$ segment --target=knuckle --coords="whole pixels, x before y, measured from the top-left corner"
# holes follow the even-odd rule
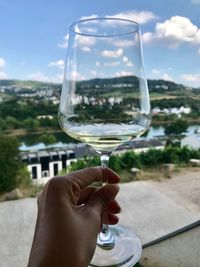
[[[54,192],[59,192],[64,190],[62,189],[66,190],[72,186],[72,181],[70,179],[66,179],[63,177],[54,177],[50,179],[46,185],[47,191]]]

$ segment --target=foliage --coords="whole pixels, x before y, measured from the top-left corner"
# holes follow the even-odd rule
[[[104,97],[103,106],[87,104],[84,108],[80,105],[77,105],[77,110],[81,112],[82,116],[78,121],[93,117],[95,119],[101,119],[102,117],[106,117],[112,120],[114,114],[118,113],[119,119],[121,121],[131,120],[125,109],[125,107],[132,105],[137,98],[137,93],[132,91],[138,87],[138,79],[134,76],[126,76],[128,77],[123,77],[104,79],[94,79],[87,81],[82,81],[77,84],[80,94],[91,94],[91,88],[93,88],[92,93],[92,97],[95,97],[95,95],[100,94]],[[36,96],[32,98],[27,98],[9,89],[7,93],[13,96],[0,103],[0,119],[0,131],[24,128],[29,131],[35,130],[39,127],[50,127],[55,129],[59,128],[57,120],[57,111],[58,107],[49,100],[47,100],[43,97]],[[155,94],[159,94],[162,99],[158,98],[151,101],[152,108],[159,107],[162,109],[175,107],[179,108],[182,106],[191,108],[192,112],[188,115],[184,114],[184,118],[199,119],[200,111],[200,105],[199,90],[187,90],[184,86],[173,82],[160,80],[149,80],[148,82],[149,90]],[[21,89],[18,91],[26,93],[49,90],[53,90],[58,97],[61,87],[60,85],[27,81],[26,82],[14,80],[0,80],[0,86],[10,86]],[[114,92],[117,96],[121,96],[123,91],[124,96],[121,103],[115,103],[109,110],[104,106],[108,104],[105,99],[113,95]],[[167,123],[169,121],[175,120],[177,116],[175,115],[157,115],[153,117],[153,122],[160,121]],[[48,115],[39,119],[40,115]],[[118,85],[123,83],[123,88]],[[48,118],[50,114],[54,118]],[[110,95],[108,95],[108,87]],[[136,94],[133,99],[134,92]]]
[[[127,152],[120,156],[121,168],[124,169],[131,169],[132,167],[141,168],[142,166],[139,158],[137,154],[136,154],[132,151],[128,152]]]
[[[157,107],[162,108],[160,109],[169,108],[175,108],[175,107],[179,108],[182,106],[186,107],[190,107],[192,111],[192,113],[196,114],[200,114],[200,99],[192,97],[187,97],[186,96],[182,97],[170,98],[152,100],[151,103],[152,108]]]
[[[28,118],[24,120],[24,127],[29,131],[31,131],[37,129],[39,127],[39,123],[38,120],[36,120],[32,118]]]
[[[189,125],[188,125],[187,121],[180,119],[177,120],[170,124],[165,127],[165,134],[168,135],[173,134],[178,135],[183,133],[186,132]]]
[[[121,162],[119,156],[111,156],[109,162],[109,167],[116,172],[120,172],[121,170]]]
[[[17,185],[20,185],[20,187],[32,187],[32,180],[30,176],[30,172],[28,171],[26,166],[25,165],[21,167],[18,172],[16,177]]]
[[[56,143],[57,140],[56,139],[54,135],[52,134],[43,134],[39,137],[39,141],[45,144],[46,145],[48,145]]]
[[[74,171],[83,169],[87,167],[86,162],[83,160],[77,160],[77,162],[72,162],[70,166],[69,171],[72,172]]]
[[[0,135],[0,152],[1,150],[0,157],[0,192],[10,191],[20,184],[21,182],[25,183],[25,180],[29,178],[26,175],[24,171],[24,167],[22,164],[19,159],[19,152],[18,148],[19,144],[18,140],[16,138],[3,135]],[[21,179],[20,175],[22,175]]]
[[[151,149],[145,152],[137,153],[137,154],[132,151],[127,152],[121,155],[112,156],[110,157],[109,166],[110,168],[119,173],[121,173],[125,170],[129,170],[134,167],[139,169],[152,168],[158,167],[163,164],[167,163],[180,164],[188,164],[190,159],[193,158],[200,159],[200,149],[198,150],[189,149],[188,147],[183,147],[173,146],[169,145],[162,150]],[[100,159],[96,157],[92,158],[84,158],[84,160],[79,160],[73,163],[71,167],[70,171],[73,171],[88,167],[100,165]]]
[[[57,107],[50,102],[46,101],[42,101],[36,102],[28,100],[24,101],[20,101],[16,98],[0,103],[0,117],[5,119],[0,119],[0,131],[11,129],[25,128],[29,131],[35,130],[39,127],[52,127],[58,129],[57,114]],[[51,119],[47,118],[38,119],[38,115],[50,115],[54,117]]]

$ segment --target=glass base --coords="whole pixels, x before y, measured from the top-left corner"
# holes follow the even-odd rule
[[[142,252],[142,248],[141,243],[139,239],[133,230],[127,227],[126,227],[119,224],[114,226],[109,226],[110,231],[111,231],[114,236],[115,240],[115,244],[113,248],[109,250],[103,248],[98,246],[96,248],[94,256],[89,266],[94,267],[133,267],[139,260],[141,256]]]

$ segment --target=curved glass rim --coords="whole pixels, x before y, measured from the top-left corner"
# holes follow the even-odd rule
[[[97,17],[95,18],[91,18],[78,20],[72,23],[69,27],[70,31],[74,32],[76,34],[84,36],[103,37],[110,37],[128,35],[135,33],[140,31],[140,25],[136,22],[132,20],[123,18],[113,17]],[[115,34],[106,34],[108,35],[103,34],[99,34],[83,33],[79,32],[75,30],[75,26],[82,23],[93,21],[105,21],[107,20],[111,20],[120,21],[129,22],[131,24],[135,25],[137,28],[135,30],[126,32],[127,33]]]

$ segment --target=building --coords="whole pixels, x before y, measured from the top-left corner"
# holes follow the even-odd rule
[[[62,170],[67,168],[72,162],[76,161],[75,154],[76,153],[72,150],[66,150],[62,149],[64,150],[59,150],[49,151],[45,150],[34,152],[21,152],[21,161],[27,165],[28,172],[29,171],[34,182],[41,184],[42,184],[46,183],[49,179],[59,174]]]
[[[162,141],[155,139],[149,139],[151,140],[146,139],[142,139],[140,140],[135,140],[126,144],[119,146],[117,150],[112,154],[117,155],[119,155],[129,151],[133,151],[136,153],[146,152],[147,151],[152,148],[155,149],[163,150],[165,146],[165,145]]]
[[[66,170],[69,165],[73,162],[75,162],[79,159],[84,158],[84,156],[90,157],[93,156],[95,152],[88,146],[84,144],[74,144],[73,147],[69,147],[57,149],[55,148],[51,150],[41,150],[33,152],[21,152],[21,158],[22,162],[26,164],[29,171],[34,182],[40,184],[44,184],[51,178],[58,175],[62,170]],[[119,146],[117,150],[113,152],[113,155],[119,155],[124,153],[128,151],[133,151],[137,153],[148,151],[150,148],[159,149],[164,149],[164,144],[159,140],[153,140],[155,139],[149,140],[145,139],[143,140],[135,140],[126,144]]]

